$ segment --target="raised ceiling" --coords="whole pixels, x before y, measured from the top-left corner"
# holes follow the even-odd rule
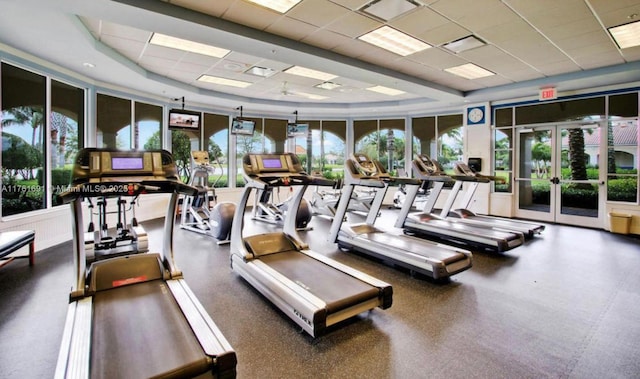
[[[560,93],[640,80],[640,47],[619,50],[606,28],[635,21],[640,13],[640,2],[627,0],[414,0],[410,1],[320,0],[302,0],[284,15],[243,0],[183,0],[153,1],[131,0],[81,2],[70,0],[0,0],[0,42],[85,75],[100,82],[173,97],[183,96],[198,103],[248,103],[260,107],[302,106],[321,109],[340,109],[404,107],[438,108],[458,106],[467,102],[497,100],[536,95],[540,87],[555,86]],[[400,56],[364,42],[357,37],[386,24],[433,46],[409,56]],[[215,58],[148,44],[154,31],[232,50],[225,58]],[[323,80],[305,78],[283,72],[294,64],[336,75],[331,81],[341,86],[331,90],[314,87]],[[445,69],[471,62],[496,74],[485,78],[469,80],[448,73]],[[248,88],[237,88],[196,81],[202,75],[212,75],[250,82]],[[456,54],[443,45],[472,35],[485,44]],[[272,76],[265,78],[244,73],[252,65],[276,70]],[[378,85],[398,89],[406,93],[390,97],[366,89]],[[380,18],[396,8],[405,12],[386,20]],[[85,68],[82,63],[93,63],[95,68]]]

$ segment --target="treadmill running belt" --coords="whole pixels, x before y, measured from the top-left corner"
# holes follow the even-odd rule
[[[322,300],[327,304],[327,310],[329,314],[336,312],[369,299],[378,297],[379,292],[377,288],[344,273],[330,266],[308,256],[296,250],[282,252],[259,257],[261,261],[307,290]]]
[[[391,249],[397,249],[428,258],[440,261],[447,265],[458,261],[467,259],[467,256],[463,253],[443,248],[436,245],[432,246],[425,245],[425,241],[421,241],[420,243],[416,243],[414,239],[401,235],[392,235],[387,233],[377,232],[373,232],[357,236],[360,238],[364,238],[377,244],[387,246]]]
[[[211,359],[205,355],[167,285],[161,279],[98,292],[94,296],[94,307],[91,354],[91,378],[144,378],[160,376],[167,378],[180,377],[193,377],[212,370]]]

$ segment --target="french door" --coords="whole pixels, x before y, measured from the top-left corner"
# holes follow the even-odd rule
[[[604,202],[604,176],[598,168],[607,166],[602,164],[600,151],[601,133],[607,131],[598,123],[573,123],[569,124],[544,126],[517,130],[517,152],[519,159],[516,175],[517,217],[597,228],[601,228],[603,224]]]

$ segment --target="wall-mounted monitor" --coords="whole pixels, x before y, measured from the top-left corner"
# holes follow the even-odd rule
[[[237,117],[232,120],[231,133],[235,135],[252,136],[255,130],[255,121],[249,119],[239,118]]]
[[[309,130],[309,125],[307,124],[295,123],[288,123],[287,130],[287,134],[288,138],[297,137],[306,137]]]
[[[169,120],[168,125],[169,129],[190,130],[198,130],[200,126],[201,113],[200,112],[184,110],[180,109],[171,109],[169,112]]]

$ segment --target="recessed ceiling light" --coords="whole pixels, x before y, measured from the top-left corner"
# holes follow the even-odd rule
[[[444,48],[455,53],[459,53],[468,50],[478,47],[486,45],[485,42],[472,35],[471,35],[460,39],[459,39],[443,45]]]
[[[378,0],[371,3],[360,9],[366,13],[372,15],[386,21],[388,21],[398,16],[418,7],[418,5],[412,1],[402,0]]]
[[[291,9],[294,6],[302,0],[248,0],[248,1],[265,7],[276,11],[280,13],[285,13]]]
[[[158,33],[153,33],[149,42],[152,44],[176,49],[189,52],[220,58],[226,56],[231,50],[224,49],[209,45],[174,37]]]
[[[400,90],[394,89],[387,87],[381,86],[377,85],[379,86],[370,87],[365,89],[367,90],[387,95],[394,96],[402,94],[406,93],[405,92]]]
[[[306,77],[326,81],[336,78],[337,76],[332,74],[319,71],[299,66],[293,66],[283,71],[286,73]]]
[[[251,82],[240,81],[236,80],[219,77],[208,75],[202,75],[196,80],[209,83],[222,85],[242,88],[246,88],[252,84]]]
[[[496,74],[476,65],[471,63],[445,69],[445,71],[458,76],[468,79],[475,79],[494,75]]]
[[[640,45],[640,21],[634,22],[609,28],[607,29],[621,50],[622,49],[628,48]]]
[[[328,81],[324,82],[315,86],[317,88],[319,88],[327,90],[333,90],[333,89],[341,87],[341,85],[339,84]]]
[[[387,50],[402,56],[406,56],[431,47],[430,45],[411,36],[388,26],[384,26],[361,36],[358,39]]]
[[[84,62],[83,65],[84,67],[89,68],[95,68],[95,64],[88,62]]]
[[[261,77],[265,77],[266,78],[271,76],[275,74],[277,72],[276,71],[270,68],[261,67],[257,66],[254,66],[245,71],[245,73]]]

